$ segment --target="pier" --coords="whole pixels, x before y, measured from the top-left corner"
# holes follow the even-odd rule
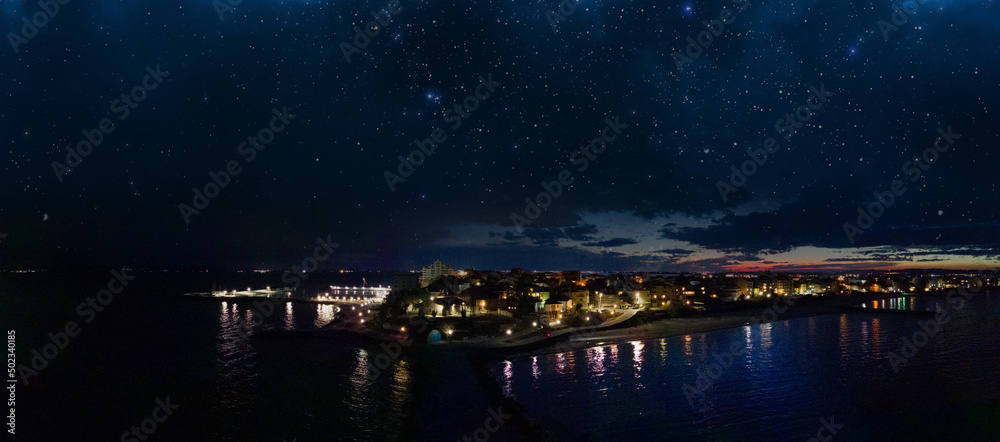
[[[344,301],[354,301],[373,302],[380,303],[384,301],[391,291],[391,286],[384,287],[380,286],[376,287],[362,286],[363,287],[350,286],[328,286],[332,290],[316,297],[323,300]]]
[[[265,298],[289,302],[318,303],[324,304],[347,303],[355,303],[364,304],[384,302],[392,287],[342,286],[329,286],[331,291],[307,297],[292,297],[293,289],[286,287],[275,289],[270,288],[254,290],[249,288],[243,291],[233,290],[226,290],[206,292],[186,293],[181,296],[188,298],[218,300],[258,299]]]

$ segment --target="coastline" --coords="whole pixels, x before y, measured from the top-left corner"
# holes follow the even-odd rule
[[[693,317],[647,320],[638,317],[604,328],[566,330],[556,336],[523,342],[505,342],[499,339],[478,339],[466,342],[427,344],[418,341],[407,344],[388,334],[331,325],[316,332],[350,336],[366,343],[396,342],[404,344],[404,351],[411,364],[414,409],[407,427],[413,431],[407,440],[460,440],[485,427],[483,423],[495,409],[511,417],[494,432],[489,433],[492,439],[533,441],[555,440],[555,436],[547,431],[545,426],[523,412],[523,406],[515,399],[505,394],[493,368],[502,361],[516,358],[574,351],[591,347],[688,335],[827,314],[902,314],[894,311],[859,311],[852,308],[855,303],[868,301],[873,297],[845,297],[847,298],[799,300],[785,309],[747,307],[739,311],[717,312]],[[922,312],[902,312],[921,316]]]
[[[795,305],[767,320],[764,314],[771,309],[749,310],[686,318],[663,319],[636,325],[625,323],[606,328],[580,332],[576,331],[538,343],[521,346],[451,346],[445,345],[421,346],[429,352],[420,352],[431,358],[446,357],[459,357],[466,360],[482,394],[492,403],[509,404],[513,411],[505,411],[515,416],[519,423],[516,427],[517,437],[503,440],[549,441],[558,439],[544,425],[525,413],[522,405],[515,399],[505,394],[493,368],[497,363],[510,359],[580,350],[591,347],[623,343],[641,340],[651,340],[731,329],[747,326],[822,315],[859,314],[902,314],[894,311],[859,311],[852,308],[850,304],[860,300],[856,298],[823,300]],[[429,391],[444,385],[438,383],[436,388],[433,379],[424,386]],[[424,428],[426,423],[418,418],[417,427]],[[921,316],[922,312],[905,312]],[[468,391],[465,386],[456,390]]]
[[[420,408],[415,417],[415,425],[421,435],[413,440],[441,440],[445,438],[462,439],[458,434],[442,434],[434,419],[442,413],[455,416],[459,409],[454,404],[463,402],[454,397],[456,392],[465,396],[464,401],[477,403],[479,407],[503,407],[503,412],[511,415],[510,426],[501,426],[502,440],[545,441],[556,440],[556,435],[550,433],[545,426],[524,412],[523,405],[505,393],[492,368],[495,364],[511,358],[578,350],[592,346],[613,344],[641,340],[655,339],[741,327],[746,325],[755,317],[743,313],[717,316],[666,319],[638,325],[623,324],[582,333],[572,332],[537,343],[515,347],[491,346],[423,345],[419,346],[414,397]],[[813,308],[801,308],[795,312],[787,312],[770,321],[758,321],[762,323],[781,321],[820,314],[838,314],[842,312],[823,307],[820,312]],[[437,411],[429,416],[427,409]],[[438,371],[443,367],[449,367],[445,372]],[[444,397],[441,391],[452,392]],[[477,422],[474,417],[469,417],[470,422]]]

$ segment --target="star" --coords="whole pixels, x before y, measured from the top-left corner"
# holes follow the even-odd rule
[[[694,5],[691,3],[686,2],[681,4],[681,12],[683,16],[687,17],[691,17],[694,15],[695,11]]]

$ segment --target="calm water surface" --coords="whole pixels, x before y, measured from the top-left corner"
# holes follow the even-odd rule
[[[249,301],[225,302],[181,299],[179,293],[209,290],[214,282],[231,288],[278,286],[281,280],[249,274],[213,276],[161,274],[138,274],[133,282],[87,324],[76,312],[77,305],[106,285],[109,273],[0,276],[3,303],[1,324],[18,335],[18,364],[30,363],[31,350],[47,343],[46,333],[60,331],[69,320],[78,322],[81,332],[36,376],[18,388],[18,424],[21,440],[50,441],[120,440],[121,434],[151,415],[156,399],[167,397],[180,408],[156,429],[152,440],[273,441],[408,440],[412,379],[405,358],[377,376],[367,370],[366,359],[377,349],[346,338],[325,338],[266,340],[247,338],[256,313]],[[316,329],[332,321],[335,307],[281,303],[267,319],[269,327],[300,330]],[[355,284],[353,280],[333,280],[325,283]]]
[[[527,413],[551,432],[556,440],[804,440],[815,434],[821,417],[831,416],[844,427],[834,440],[998,440],[1000,375],[1000,299],[980,295],[896,374],[888,358],[917,329],[915,316],[859,313],[804,318],[722,331],[596,347],[568,353],[519,358],[492,367],[501,386],[525,405]],[[177,297],[179,293],[208,290],[216,282],[231,288],[279,286],[273,275],[141,274],[88,324],[76,312],[77,305],[106,285],[110,271],[84,274],[0,275],[0,323],[17,332],[17,362],[30,363],[32,350],[48,343],[47,333],[60,331],[68,321],[78,322],[81,331],[37,376],[18,388],[18,426],[22,440],[120,440],[121,434],[151,415],[156,399],[169,396],[180,408],[156,429],[154,440],[271,441],[412,441],[415,405],[413,363],[404,356],[379,375],[368,371],[366,361],[380,350],[345,338],[262,340],[246,338],[256,313],[249,302],[194,301]],[[467,414],[434,412],[426,422],[451,427],[430,434],[470,434],[493,404],[480,396],[467,367],[445,376],[440,392],[429,396],[474,402]],[[313,330],[332,321],[335,308],[303,304],[280,305],[266,320],[270,327],[293,330]],[[699,370],[706,371],[714,356],[736,344],[735,362],[689,405],[681,386],[696,385]],[[316,284],[357,284],[351,279],[316,278]],[[455,364],[443,362],[442,373]]]
[[[902,337],[912,337],[923,317],[897,314],[856,313],[818,316],[697,334],[596,347],[565,353],[535,356],[506,361],[493,367],[496,378],[542,424],[552,429],[555,437],[579,440],[805,440],[816,435],[821,418],[834,417],[834,423],[844,426],[834,440],[953,440],[996,440],[1000,433],[1000,300],[996,295],[978,295],[896,374],[888,354],[900,351]],[[718,378],[700,394],[693,393],[688,401],[683,385],[697,386],[697,376],[731,348],[736,348],[731,367],[715,372]],[[932,308],[944,299],[908,299],[918,308]]]

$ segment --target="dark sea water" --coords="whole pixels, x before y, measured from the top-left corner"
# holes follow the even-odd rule
[[[256,313],[248,300],[228,303],[178,298],[179,293],[210,290],[215,283],[230,289],[281,285],[279,276],[248,273],[212,274],[141,273],[87,324],[76,307],[107,285],[111,270],[86,274],[39,273],[0,276],[0,327],[16,331],[18,364],[30,365],[31,351],[48,343],[47,333],[62,331],[69,320],[77,323],[81,330],[38,375],[17,386],[17,440],[48,441],[125,440],[120,435],[150,416],[158,398],[168,398],[180,408],[159,425],[149,440],[220,441],[408,440],[411,377],[404,357],[394,362],[393,366],[376,377],[363,361],[377,348],[343,337],[274,340],[251,339],[247,336]],[[316,329],[332,320],[334,307],[283,303],[266,319],[269,327],[303,330]],[[364,276],[369,284],[391,284],[391,275],[317,275],[309,281],[318,288],[331,284],[359,284]]]
[[[888,355],[901,350],[903,336],[911,339],[925,317],[897,314],[855,313],[809,317],[698,334],[601,346],[565,353],[526,357],[504,362],[492,367],[498,381],[525,406],[526,412],[563,440],[720,440],[803,441],[816,436],[823,417],[841,426],[832,440],[922,440],[945,441],[1000,440],[1000,296],[980,294],[966,305],[896,373]],[[731,367],[712,370],[717,379],[689,402],[683,385],[697,386],[698,371],[707,372],[713,361],[735,348]],[[910,308],[934,308],[936,304],[946,305],[941,297],[907,301]]]
[[[17,438],[4,440],[59,441],[119,441],[124,433],[150,416],[158,398],[168,398],[179,407],[148,440],[213,441],[342,441],[455,440],[472,433],[495,404],[476,387],[467,362],[430,361],[437,384],[428,397],[447,397],[450,403],[472,403],[465,416],[456,410],[419,417],[425,432],[418,431],[415,377],[413,361],[405,355],[379,374],[369,371],[367,361],[381,350],[346,336],[282,340],[249,339],[246,333],[256,313],[249,302],[202,301],[179,298],[180,293],[210,290],[213,283],[228,288],[280,286],[280,275],[141,273],[87,324],[76,307],[107,285],[111,270],[81,274],[54,273],[0,274],[0,327],[16,331],[18,364],[30,364],[33,351],[50,342],[46,334],[60,331],[72,320],[81,331],[35,376],[17,386]],[[832,416],[843,428],[833,440],[1000,440],[1000,298],[983,295],[975,299],[896,374],[887,353],[898,350],[902,336],[913,336],[918,318],[905,315],[855,313],[804,318],[742,328],[589,348],[570,353],[514,359],[492,367],[499,384],[525,406],[527,414],[559,440],[807,440],[820,428],[819,418]],[[309,331],[329,322],[334,309],[304,303],[276,309],[267,319],[268,327]],[[695,385],[699,370],[705,370],[714,357],[735,343],[738,350],[733,363],[690,406],[681,388],[685,384]],[[388,284],[389,275],[327,275],[311,277],[312,292],[330,284]],[[490,435],[490,440],[505,440],[511,427]]]

